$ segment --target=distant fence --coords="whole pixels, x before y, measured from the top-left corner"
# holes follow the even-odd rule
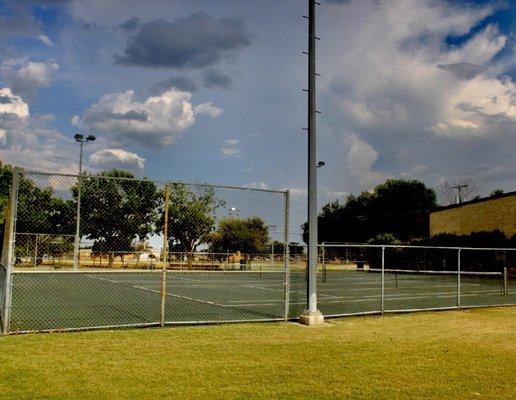
[[[58,175],[16,170],[6,210],[0,274],[0,310],[4,334],[10,333],[250,321],[296,320],[306,307],[306,254],[296,247],[296,254],[289,255],[288,242],[289,193],[253,189],[153,181],[122,176]],[[514,276],[516,249],[505,249],[343,244],[321,244],[319,248],[317,268],[318,307],[326,317],[516,304]]]

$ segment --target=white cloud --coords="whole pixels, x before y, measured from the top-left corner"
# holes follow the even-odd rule
[[[492,23],[476,33],[472,29],[498,9],[501,3],[471,6],[436,0],[399,0],[393,3],[363,0],[337,7],[323,17],[320,35],[326,38],[319,46],[321,79],[321,106],[336,137],[345,137],[344,146],[327,145],[327,150],[334,159],[344,158],[339,165],[345,172],[338,178],[345,189],[362,190],[387,176],[398,176],[418,165],[425,165],[424,176],[428,184],[445,174],[452,180],[457,174],[463,178],[472,173],[471,159],[487,165],[506,163],[516,168],[516,159],[510,156],[510,149],[516,147],[515,82],[502,76],[513,68],[515,62],[508,62],[512,54],[507,48],[508,38]],[[447,37],[471,35],[465,42],[451,46],[447,44]]]
[[[346,157],[346,163],[351,175],[358,179],[358,181],[361,186],[368,187],[374,186],[388,178],[388,174],[374,169],[374,165],[378,159],[379,155],[378,151],[365,141],[355,134],[351,134],[345,139],[348,150]]]
[[[43,34],[42,34],[38,36],[38,40],[39,40],[44,44],[50,47],[56,45],[49,37]]]
[[[7,134],[6,130],[2,129],[0,129],[0,147],[4,147],[6,144],[7,140],[6,136]]]
[[[27,118],[29,115],[29,107],[23,100],[20,96],[13,94],[10,88],[0,88],[0,119],[3,113],[5,117],[14,116],[21,119]]]
[[[108,94],[102,97],[100,101],[86,110],[80,123],[92,131],[102,132],[123,142],[131,142],[142,146],[158,148],[170,145],[187,129],[195,123],[197,114],[207,114],[214,117],[216,107],[209,103],[199,106],[200,110],[196,111],[191,102],[191,94],[172,88],[165,92],[148,98],[141,102],[135,99],[134,91],[127,91],[123,93]],[[73,123],[78,123],[77,119],[73,119]]]
[[[240,140],[238,139],[226,139],[228,140],[224,140],[224,144],[228,146],[237,146],[239,144]]]
[[[255,189],[261,189],[265,190],[269,189],[269,185],[266,183],[262,181],[258,182],[253,182],[243,186],[245,187]]]
[[[91,164],[98,167],[105,169],[120,168],[134,170],[142,170],[144,167],[145,159],[134,153],[121,149],[103,149],[92,154],[89,158]]]
[[[222,114],[222,110],[219,108],[213,105],[212,102],[204,103],[194,107],[194,111],[195,115],[207,115],[215,118],[220,116]]]
[[[221,152],[223,156],[223,158],[235,157],[240,158],[241,156],[241,152],[239,149],[230,147],[221,147]]]
[[[70,119],[70,121],[71,125],[75,126],[79,126],[81,121],[79,116],[75,115]]]
[[[5,83],[17,94],[29,99],[34,99],[37,88],[50,86],[56,73],[59,69],[59,65],[55,62],[51,60],[44,62],[30,62],[25,58],[21,59],[9,59],[3,62],[0,66],[0,76]]]

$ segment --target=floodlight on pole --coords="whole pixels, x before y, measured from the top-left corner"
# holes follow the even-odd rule
[[[79,264],[80,235],[80,219],[81,197],[81,179],[82,171],[83,151],[83,147],[85,143],[91,142],[95,140],[95,136],[90,134],[85,138],[83,134],[78,133],[74,135],[74,140],[80,144],[79,167],[79,174],[77,186],[77,199],[76,222],[76,228],[74,248],[74,261],[73,266],[74,270],[78,270]]]

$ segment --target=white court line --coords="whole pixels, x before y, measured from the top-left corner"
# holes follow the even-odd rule
[[[210,301],[187,296],[183,296],[172,293],[165,292],[165,295],[173,297],[210,305],[223,308],[235,308],[235,306],[245,306],[250,307],[257,306],[276,306],[284,301],[277,301],[273,299],[259,300],[260,302],[269,302],[257,304],[255,299],[251,302],[240,301],[239,305],[227,304],[221,304]],[[392,295],[386,295],[384,300],[408,300],[412,299],[416,300],[427,299],[457,297],[457,292],[433,292],[426,294],[415,295],[408,294],[404,296],[392,297]],[[370,302],[376,299],[380,300],[382,295],[366,296],[355,300],[352,296],[336,296],[326,295],[326,300],[320,303],[349,303]],[[481,291],[471,292],[463,294],[461,292],[461,297],[471,297],[480,296],[488,294],[499,294],[495,289],[488,291]],[[133,285],[130,287],[154,293],[161,294],[161,291],[140,286]],[[120,281],[112,280],[96,276],[86,275],[91,278],[101,280],[120,285]],[[276,291],[280,289],[251,286],[247,287]],[[290,302],[289,305],[304,305],[306,302]],[[291,291],[291,293],[305,293],[305,291]],[[319,293],[320,298],[323,294]],[[344,299],[351,299],[344,301]]]

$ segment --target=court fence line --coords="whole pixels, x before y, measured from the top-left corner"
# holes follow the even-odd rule
[[[291,249],[289,240],[290,193],[217,186],[154,181],[124,177],[38,173],[15,169],[6,209],[0,273],[0,312],[3,334],[48,331],[62,331],[235,322],[296,320],[307,306],[306,255],[297,244]],[[514,284],[516,248],[490,248],[324,243],[319,246],[317,270],[319,308],[326,317],[516,305],[516,288]],[[84,197],[77,215],[78,196]]]
[[[6,218],[0,275],[0,312],[3,333],[106,328],[136,326],[158,326],[210,322],[287,320],[289,300],[288,245],[289,191],[281,191],[141,179],[118,173],[113,175],[59,174],[23,170],[16,168],[7,209],[13,216]],[[243,236],[235,238],[233,233],[243,231]]]

